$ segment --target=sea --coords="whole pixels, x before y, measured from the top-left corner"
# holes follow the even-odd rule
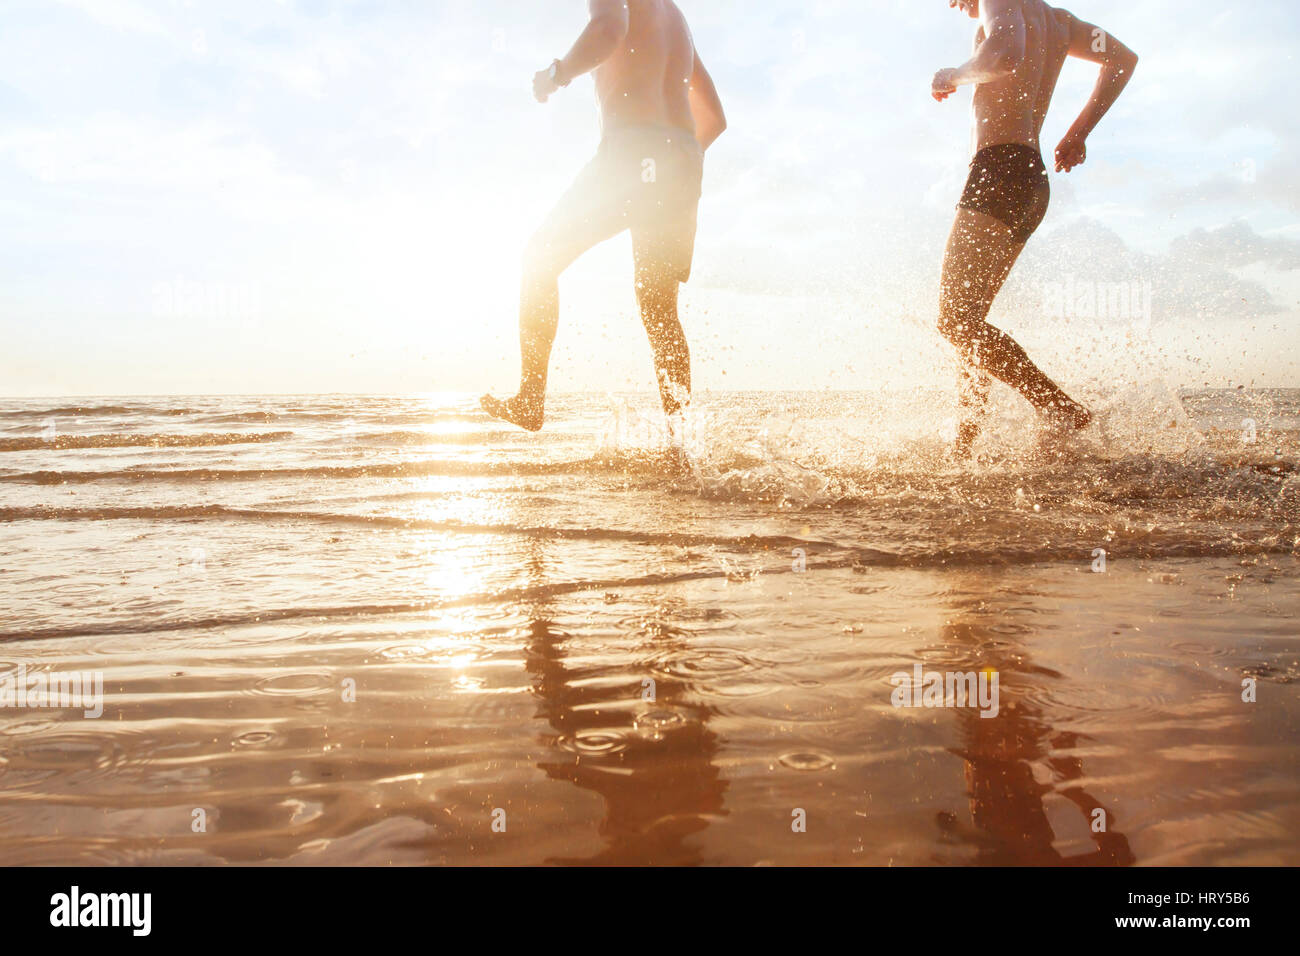
[[[671,428],[649,394],[557,394],[537,435],[490,420],[469,394],[0,399],[0,864],[159,864],[1246,865],[1300,865],[1300,389],[1186,389],[1153,384],[1096,402],[1097,424],[1074,438],[1041,432],[1025,407],[1003,395],[970,461],[950,456],[957,412],[938,391],[703,393]]]

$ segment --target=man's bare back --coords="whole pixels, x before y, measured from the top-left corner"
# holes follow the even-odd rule
[[[620,47],[593,72],[604,129],[633,125],[659,125],[694,131],[689,88],[695,60],[694,44],[684,16],[671,0],[626,0],[629,18],[627,35]]]
[[[578,76],[592,72],[601,109],[602,129],[608,131],[623,127],[669,127],[693,132],[705,150],[726,130],[726,121],[714,83],[700,59],[684,16],[672,0],[588,0],[590,23],[566,56],[534,76],[534,94],[541,103]]]

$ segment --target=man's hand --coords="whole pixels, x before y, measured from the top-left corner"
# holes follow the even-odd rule
[[[1071,131],[1061,142],[1056,149],[1055,154],[1056,163],[1055,168],[1057,172],[1068,172],[1086,162],[1086,136]]]
[[[1065,17],[1070,27],[1069,56],[1100,64],[1101,68],[1096,85],[1086,105],[1056,150],[1056,171],[1068,171],[1086,161],[1085,140],[1111,108],[1131,80],[1138,61],[1137,55],[1112,35],[1067,13]]]
[[[560,88],[567,86],[576,79],[597,69],[619,50],[626,40],[630,25],[630,16],[627,0],[588,0],[590,19],[587,26],[567,54],[556,63],[561,74],[552,82],[548,69],[540,72],[534,77],[534,94],[538,101],[544,103]]]
[[[536,73],[533,82],[533,93],[539,103],[546,103],[550,96],[561,88],[551,79],[551,68],[549,67]]]
[[[932,97],[937,101],[941,102],[956,92],[958,85],[955,78],[957,71],[953,69],[942,69],[935,74],[932,83]]]

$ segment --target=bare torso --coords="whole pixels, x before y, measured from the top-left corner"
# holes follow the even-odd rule
[[[629,28],[623,46],[595,70],[594,79],[604,129],[633,125],[665,125],[695,132],[689,99],[689,81],[693,71],[695,56],[693,41],[684,16],[671,0],[628,0]]]
[[[1015,73],[998,81],[977,85],[974,94],[973,153],[997,144],[1016,143],[1039,148],[1039,137],[1069,49],[1070,29],[1065,15],[1040,0],[1021,0],[1026,31],[1026,44],[1024,61]],[[981,25],[974,44],[977,48],[984,41],[984,30]]]

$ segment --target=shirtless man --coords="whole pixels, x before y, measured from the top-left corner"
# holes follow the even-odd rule
[[[949,5],[980,21],[973,58],[958,68],[941,70],[933,77],[932,96],[942,102],[964,84],[974,84],[973,163],[946,250],[942,277],[940,331],[957,349],[962,361],[960,395],[963,412],[957,443],[958,454],[968,455],[987,403],[991,375],[1018,390],[1047,419],[1066,428],[1085,428],[1092,415],[1039,370],[1015,341],[986,322],[990,308],[1025,245],[1046,215],[1051,190],[1038,139],[1065,60],[1071,56],[1100,64],[1100,77],[1085,107],[1055,151],[1056,172],[1068,172],[1086,161],[1086,140],[1127,86],[1138,60],[1136,54],[1102,30],[1040,0],[949,0]]]
[[[540,103],[581,75],[592,71],[601,112],[602,139],[597,153],[530,242],[524,260],[520,318],[521,380],[518,395],[505,401],[484,395],[481,406],[490,414],[534,432],[542,428],[549,359],[559,320],[558,278],[582,253],[629,228],[632,236],[637,297],[652,349],[664,410],[674,416],[688,400],[691,386],[689,349],[678,318],[678,289],[691,273],[705,151],[727,126],[717,91],[695,48],[687,23],[673,0],[589,0],[590,22],[566,56],[534,76],[534,94]]]

